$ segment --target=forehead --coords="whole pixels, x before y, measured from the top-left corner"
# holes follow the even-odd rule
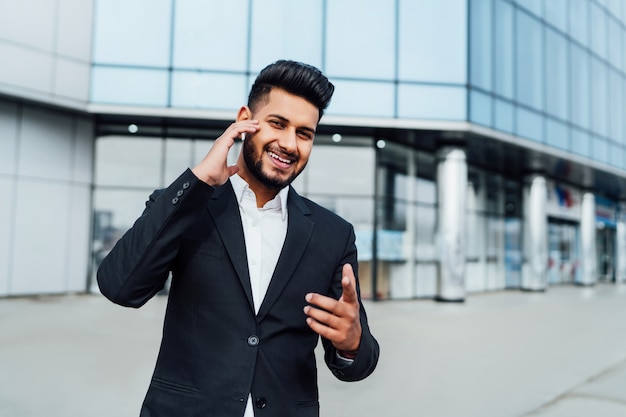
[[[273,88],[258,107],[257,115],[261,117],[269,115],[278,115],[290,121],[295,124],[305,124],[315,128],[317,124],[319,116],[319,111],[317,107],[302,97],[289,93],[281,89]]]

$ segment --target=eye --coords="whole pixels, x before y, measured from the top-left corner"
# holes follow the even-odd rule
[[[281,128],[281,129],[285,127],[285,125],[282,121],[278,120],[269,120],[268,123],[274,127],[277,128]]]
[[[297,135],[302,138],[307,140],[311,140],[313,137],[313,133],[309,131],[305,130],[297,130]]]

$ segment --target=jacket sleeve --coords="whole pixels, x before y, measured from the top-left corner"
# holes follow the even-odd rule
[[[191,225],[206,206],[206,201],[211,195],[214,189],[201,181],[188,169],[166,189],[156,191],[150,196],[143,213],[117,243],[100,265],[97,272],[97,281],[102,294],[115,303],[130,307],[140,307],[162,289],[170,271],[170,267],[178,251],[180,235]]]
[[[333,298],[339,298],[342,291],[341,283],[342,273],[342,268],[345,263],[351,263],[357,279],[357,291],[360,307],[360,317],[362,332],[360,345],[356,356],[353,361],[349,361],[343,360],[337,357],[337,350],[328,339],[322,338],[322,342],[325,352],[324,358],[328,367],[337,378],[343,381],[356,381],[361,380],[369,376],[374,370],[377,364],[379,356],[379,344],[370,331],[366,313],[360,297],[360,289],[358,281],[358,266],[356,252],[354,228],[350,227],[350,235],[343,259],[338,266],[333,286]]]

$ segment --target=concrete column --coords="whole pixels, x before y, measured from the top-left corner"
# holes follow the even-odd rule
[[[464,149],[452,147],[441,148],[438,154],[437,179],[438,205],[438,225],[437,234],[439,246],[439,272],[437,294],[437,300],[444,301],[463,301],[465,297],[465,229],[466,196],[468,171]]]
[[[521,288],[524,290],[535,291],[542,291],[546,289],[548,249],[547,228],[547,187],[545,178],[540,175],[534,175],[529,178],[527,183],[524,188],[524,232],[523,236],[524,246],[524,252],[522,268],[522,277]]]
[[[592,285],[596,283],[597,279],[597,264],[596,241],[596,225],[595,198],[594,194],[586,191],[583,195],[581,204],[580,237],[579,270],[576,276],[576,283],[582,285]]]

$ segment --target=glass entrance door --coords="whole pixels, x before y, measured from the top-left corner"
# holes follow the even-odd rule
[[[573,283],[579,262],[577,246],[578,232],[578,225],[570,223],[549,222],[548,227],[549,250],[547,279],[549,284]]]

